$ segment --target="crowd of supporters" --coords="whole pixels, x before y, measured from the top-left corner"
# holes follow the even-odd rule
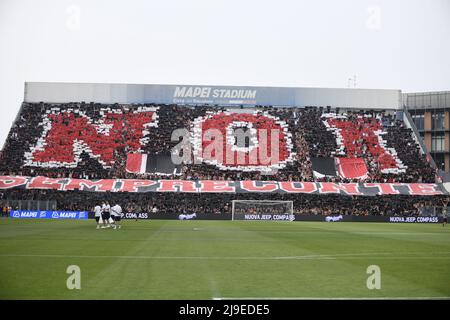
[[[4,206],[10,206],[14,209],[19,209],[18,204],[15,200],[29,200],[56,201],[58,210],[93,211],[93,205],[104,201],[120,204],[125,212],[140,212],[164,214],[196,213],[200,215],[205,214],[232,214],[232,200],[260,200],[293,201],[293,214],[331,215],[338,214],[348,215],[415,216],[423,213],[423,208],[430,207],[446,207],[450,199],[448,196],[418,196],[396,195],[372,196],[346,196],[334,194],[325,195],[305,194],[268,194],[252,193],[232,194],[210,193],[206,194],[174,193],[111,193],[70,191],[62,192],[51,190],[29,190],[11,189],[0,193],[0,204]]]
[[[292,150],[295,154],[293,161],[287,163],[286,167],[269,173],[237,170],[224,170],[213,165],[204,163],[186,164],[182,165],[181,174],[174,176],[155,173],[133,174],[126,172],[125,167],[129,148],[125,146],[114,150],[114,164],[108,168],[84,151],[80,154],[80,161],[76,167],[59,167],[47,168],[26,164],[24,155],[29,152],[31,147],[36,145],[44,130],[43,117],[49,109],[57,107],[60,113],[69,110],[81,110],[94,121],[100,120],[100,110],[107,108],[111,111],[136,109],[145,106],[158,108],[158,126],[144,133],[145,142],[139,152],[151,155],[165,155],[169,157],[172,149],[179,141],[171,141],[172,131],[181,128],[191,129],[193,120],[211,111],[226,110],[222,107],[202,106],[157,105],[108,105],[93,103],[88,104],[82,103],[54,104],[41,103],[37,104],[24,103],[21,111],[11,129],[0,158],[0,174],[32,176],[41,175],[57,178],[64,177],[93,179],[106,178],[134,178],[155,179],[162,178],[228,180],[243,180],[316,181],[349,182],[360,180],[344,178],[338,175],[315,178],[313,174],[311,158],[335,157],[338,147],[336,137],[324,124],[323,114],[329,111],[322,108],[285,108],[261,107],[255,108],[269,113],[287,124],[292,136]],[[353,142],[365,144],[360,155],[366,163],[369,172],[363,181],[370,182],[435,182],[435,172],[420,152],[419,147],[413,138],[410,129],[406,128],[402,120],[397,120],[393,114],[370,111],[347,111],[345,115],[349,121],[356,121],[358,117],[370,115],[379,119],[385,133],[384,137],[388,148],[396,149],[398,157],[407,168],[405,172],[394,174],[383,173],[375,164],[374,157],[367,146],[370,142],[361,140]],[[124,140],[129,135],[125,128],[122,135]]]
[[[102,111],[106,109],[116,114],[144,107],[157,110],[157,126],[145,131],[139,153],[169,157],[173,148],[179,141],[172,141],[172,131],[182,128],[192,130],[194,120],[207,114],[227,110],[223,107],[203,106],[156,105],[131,105],[84,103],[50,104],[44,103],[24,103],[12,127],[0,156],[0,175],[45,176],[53,178],[80,178],[87,179],[118,178],[210,180],[252,180],[358,182],[362,179],[348,179],[338,175],[317,177],[313,173],[312,158],[336,158],[340,152],[347,153],[346,148],[358,144],[357,154],[366,163],[368,171],[362,182],[374,182],[435,183],[435,170],[429,165],[414,139],[411,132],[395,114],[376,111],[349,111],[333,113],[323,108],[290,108],[256,107],[250,110],[259,110],[275,117],[286,124],[291,135],[293,158],[285,167],[269,173],[240,170],[225,170],[212,164],[202,163],[184,163],[177,175],[162,175],[158,173],[128,173],[125,168],[131,147],[125,144],[131,133],[130,125],[124,121],[119,138],[114,141],[119,146],[113,152],[113,164],[108,167],[84,151],[79,155],[78,165],[46,167],[27,164],[25,155],[38,144],[45,129],[44,115],[52,109],[61,113],[72,110],[80,110],[94,122],[101,121]],[[200,194],[175,193],[102,193],[73,191],[61,192],[46,190],[30,190],[17,189],[0,192],[2,212],[17,208],[12,200],[35,200],[56,201],[58,209],[91,211],[92,204],[108,200],[112,203],[118,203],[128,212],[178,213],[217,214],[231,214],[233,200],[292,200],[294,214],[308,214],[329,215],[341,213],[347,215],[418,215],[425,207],[442,205],[448,201],[446,196],[428,197],[395,195],[391,196],[357,197],[337,195],[284,194],[236,194],[232,195],[216,193]],[[395,155],[406,169],[399,173],[383,173],[376,154],[371,154],[375,146],[366,134],[344,147],[323,119],[325,114],[345,118],[350,125],[362,132],[374,123],[382,129],[386,148],[397,151]]]

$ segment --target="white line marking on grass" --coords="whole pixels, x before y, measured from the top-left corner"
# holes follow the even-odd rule
[[[368,232],[360,231],[357,231],[353,232],[348,232],[353,234],[370,235],[415,235],[413,236],[420,235],[442,235],[445,233],[425,233],[407,232]]]
[[[367,258],[376,259],[374,258],[383,259],[450,259],[450,255],[446,256],[426,255],[422,255],[425,253],[412,253],[400,256],[395,253],[355,253],[351,254],[340,254],[318,255],[290,256],[259,257],[257,256],[215,256],[141,256],[137,255],[131,256],[120,256],[112,255],[108,256],[90,255],[68,255],[34,254],[2,254],[0,257],[53,258],[77,258],[100,259],[138,259],[161,260],[243,260],[332,260],[349,258],[350,259]]]
[[[243,256],[241,257],[237,256],[233,257],[225,257],[191,256],[97,256],[75,255],[45,255],[23,254],[6,254],[4,255],[0,255],[0,257],[16,257],[57,258],[91,258],[96,259],[101,258],[124,259],[141,259],[168,260],[173,259],[177,260],[181,259],[192,260],[284,260],[290,257],[247,257]],[[304,260],[312,259],[316,260],[320,259],[325,260],[333,260],[337,258],[325,256],[321,257],[309,256],[295,256],[290,259],[306,259]]]
[[[328,297],[330,298],[324,297],[213,297],[212,300],[450,300],[450,297]]]

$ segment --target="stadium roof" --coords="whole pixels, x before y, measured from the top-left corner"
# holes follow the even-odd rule
[[[327,106],[343,108],[378,109],[401,109],[401,90],[379,89],[335,88],[312,88],[237,86],[189,85],[134,84],[79,83],[25,82],[24,102],[39,102],[62,103],[82,101],[86,102],[109,103],[145,103],[230,105],[239,106],[268,105],[284,107],[293,106]]]

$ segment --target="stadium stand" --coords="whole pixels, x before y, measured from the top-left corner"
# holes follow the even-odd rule
[[[336,182],[435,182],[435,173],[419,150],[408,129],[391,114],[372,111],[356,111],[339,114],[326,113],[321,108],[281,108],[263,107],[254,109],[252,113],[226,112],[225,108],[199,106],[193,107],[173,105],[109,105],[76,103],[70,104],[24,104],[19,116],[8,136],[0,161],[0,175],[12,175],[84,178],[88,179],[109,178],[159,178],[227,180],[329,181]],[[258,164],[250,165],[248,159],[244,159],[244,165],[236,166],[225,162],[218,164],[205,158],[201,162],[183,165],[177,175],[157,171],[132,173],[126,171],[127,156],[132,153],[145,154],[151,157],[160,156],[169,158],[172,149],[179,141],[171,141],[172,131],[183,127],[194,132],[200,120],[203,127],[221,128],[230,123],[243,127],[249,123],[255,123],[260,128],[282,128],[279,164],[272,170],[258,170],[263,167]],[[323,174],[313,170],[313,161],[327,161],[334,172]],[[201,151],[208,145],[204,140],[200,142],[194,137],[192,145],[199,143]]]
[[[436,183],[435,171],[420,152],[410,130],[392,113],[371,110],[334,112],[320,107],[294,108],[257,107],[229,109],[217,106],[195,106],[140,104],[132,105],[85,103],[48,104],[50,103],[23,103],[21,110],[11,129],[0,157],[0,176],[17,176],[84,179],[168,179],[191,180],[267,181],[387,183]],[[60,208],[66,210],[91,210],[92,204],[106,200],[121,203],[127,212],[156,212],[161,213],[186,212],[227,214],[231,214],[231,200],[246,199],[293,200],[295,214],[329,215],[339,212],[345,215],[419,215],[424,207],[437,203],[448,201],[447,196],[434,197],[398,195],[370,196],[344,196],[337,194],[234,194],[212,193],[205,194],[171,193],[94,192],[10,189],[0,191],[0,205],[8,207],[11,200],[55,200]],[[171,138],[175,129],[186,128],[190,134],[188,144],[192,147],[189,159],[197,160],[176,166],[171,164],[170,156],[173,149],[181,140]],[[208,128],[217,130],[224,135],[226,142],[216,153],[234,151],[232,158],[218,161],[213,157],[207,158],[202,152],[211,143],[203,135]],[[275,162],[265,163],[259,153],[254,163],[249,156],[262,148],[270,149],[275,143],[269,132],[266,141],[255,128],[279,131],[276,149],[279,155]],[[245,142],[239,142],[234,135],[237,128],[246,134]],[[236,162],[240,154],[242,162]]]

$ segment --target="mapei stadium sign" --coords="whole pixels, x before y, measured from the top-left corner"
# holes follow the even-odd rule
[[[327,194],[358,195],[364,196],[387,195],[401,195],[424,196],[445,195],[449,194],[443,184],[409,183],[363,183],[297,182],[265,181],[224,181],[202,180],[195,181],[189,180],[151,180],[129,179],[103,179],[95,180],[60,178],[13,176],[0,176],[0,190],[15,189],[41,189],[63,191],[72,191],[77,190],[95,192],[173,192],[196,193],[292,193]]]
[[[173,95],[173,102],[178,103],[214,103],[237,104],[256,104],[257,89],[248,89],[238,88],[238,89],[210,87],[196,86],[176,86]]]

